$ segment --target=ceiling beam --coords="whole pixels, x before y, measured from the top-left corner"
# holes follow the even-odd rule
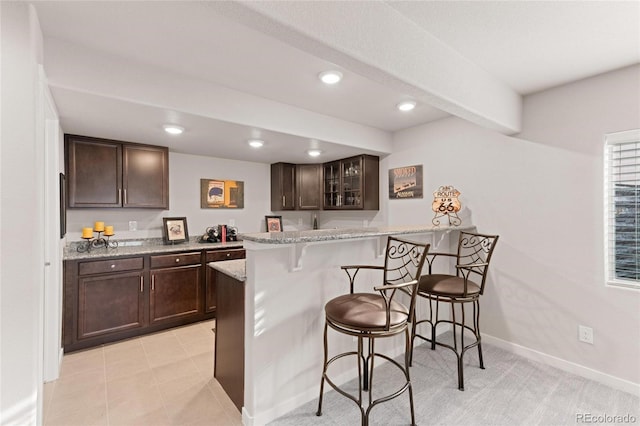
[[[324,115],[211,83],[132,61],[123,66],[122,58],[103,52],[96,51],[57,39],[45,39],[45,67],[50,85],[56,88],[175,111],[286,134],[385,153],[391,152],[392,137],[390,132]]]
[[[418,100],[479,125],[507,134],[518,133],[521,129],[522,97],[508,86],[439,40],[383,1],[326,2],[314,1],[284,2],[280,1],[235,2],[208,2],[209,7],[245,25],[386,86],[402,91]]]

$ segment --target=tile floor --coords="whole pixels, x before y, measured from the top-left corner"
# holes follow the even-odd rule
[[[45,384],[44,395],[44,426],[72,426],[187,425],[228,426],[241,425],[241,415],[219,384],[213,377],[214,321],[207,321],[66,355],[63,358],[60,379]]]

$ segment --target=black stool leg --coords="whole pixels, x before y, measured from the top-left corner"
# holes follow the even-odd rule
[[[429,299],[430,311],[431,337],[431,349],[434,350],[436,349],[436,327],[438,323],[439,307],[439,301],[436,297],[435,306],[435,321],[433,315],[433,300]]]
[[[483,356],[482,352],[481,339],[479,324],[480,308],[479,304],[479,300],[474,301],[474,327],[476,335],[476,338],[478,342],[478,352],[480,368],[485,369],[483,361]]]
[[[327,322],[325,320],[324,337],[324,356],[323,371],[321,379],[319,399],[318,408],[316,413],[317,417],[322,415],[323,388],[327,370],[328,350],[328,342],[327,338],[328,326]]]
[[[410,403],[411,419],[411,425],[414,426],[416,425],[415,420],[414,405],[412,388],[410,378],[410,369],[409,371],[410,363],[410,359],[412,355],[410,349],[412,350],[413,343],[413,339],[410,339],[408,328],[405,333],[406,337],[405,358],[405,373],[406,379],[409,384],[408,388],[409,394]]]

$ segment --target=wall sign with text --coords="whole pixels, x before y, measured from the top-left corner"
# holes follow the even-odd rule
[[[462,221],[457,214],[461,208],[461,204],[458,198],[460,193],[457,189],[452,186],[441,186],[433,193],[434,197],[432,204],[432,209],[435,213],[432,223],[437,226],[441,224],[440,219],[446,216],[450,225],[456,226],[460,225]]]
[[[395,168],[389,170],[389,199],[402,199],[423,198],[423,172],[422,165],[413,165],[415,166],[410,166]]]

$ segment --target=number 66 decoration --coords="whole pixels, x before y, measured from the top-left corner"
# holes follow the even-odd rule
[[[440,218],[447,217],[450,226],[459,226],[462,222],[457,213],[461,208],[461,204],[458,198],[460,192],[452,186],[441,186],[434,193],[433,191],[434,199],[432,205],[432,209],[435,213],[432,223],[436,226],[441,224]]]

